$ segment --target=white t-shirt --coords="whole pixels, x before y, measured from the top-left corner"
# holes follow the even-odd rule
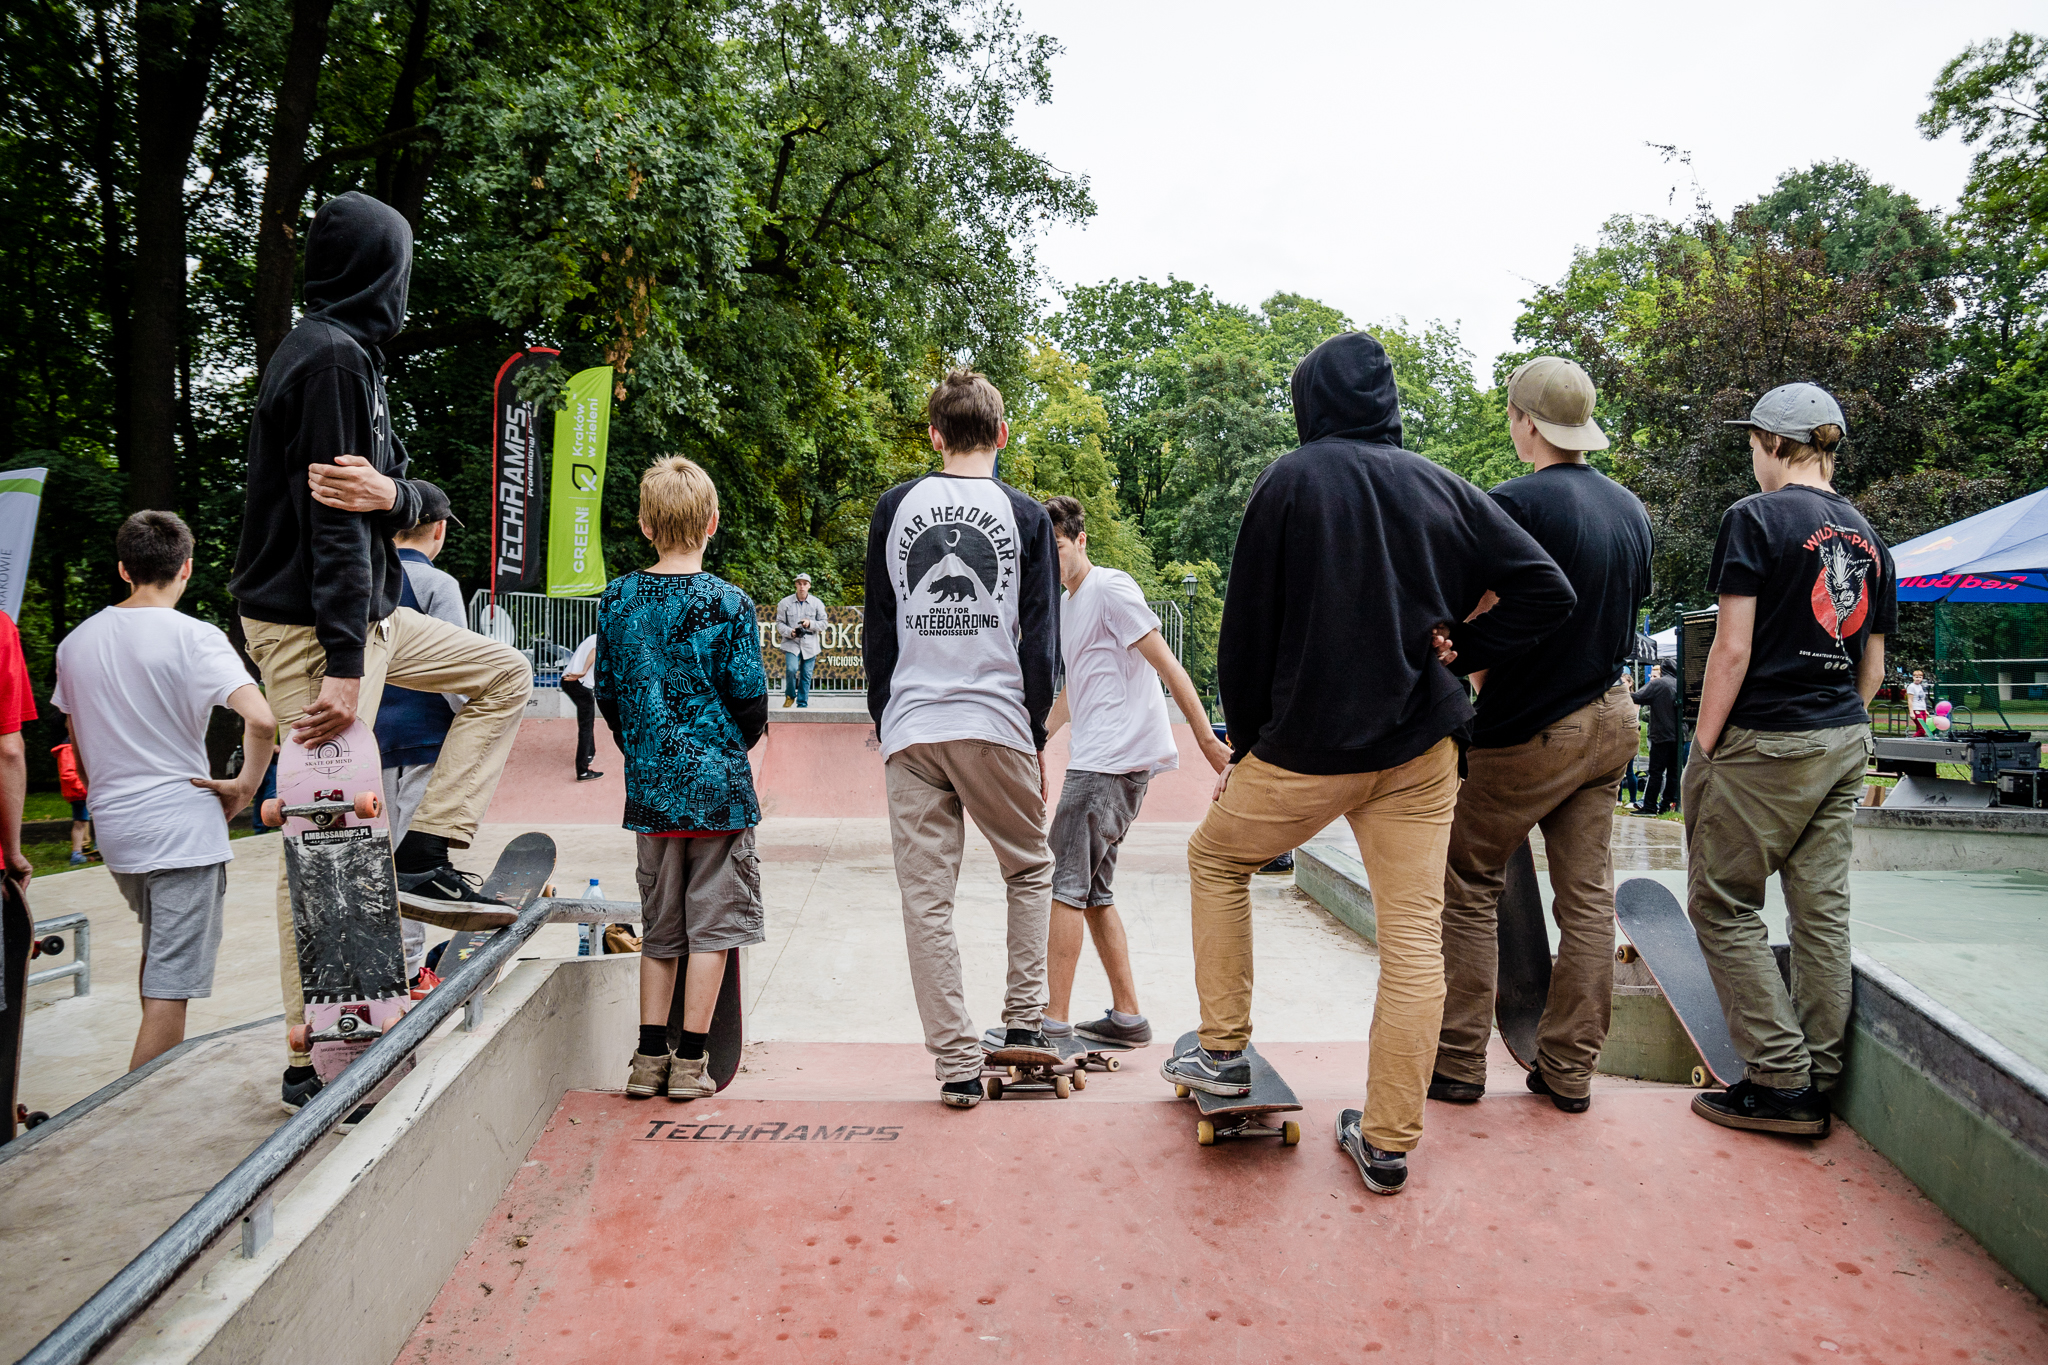
[[[80,625],[59,645],[53,705],[69,717],[86,771],[97,843],[110,870],[131,873],[217,864],[233,858],[218,797],[190,781],[209,776],[205,737],[212,710],[253,680],[221,629],[169,608],[107,607]]]
[[[1915,681],[1907,684],[1906,690],[1910,710],[1914,712],[1924,712],[1928,710],[1927,699],[1927,688],[1925,684]]]
[[[563,669],[565,675],[578,675],[580,680],[591,685],[595,680],[588,675],[596,651],[597,637],[594,633],[580,643]]]
[[[1062,595],[1061,643],[1072,729],[1069,769],[1111,774],[1154,773],[1178,768],[1178,755],[1159,678],[1150,663],[1132,646],[1161,625],[1133,578],[1120,570],[1098,566],[1091,569],[1077,590]]]

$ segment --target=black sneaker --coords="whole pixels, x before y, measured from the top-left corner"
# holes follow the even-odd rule
[[[454,902],[482,903],[502,907],[500,902],[482,894],[479,889],[482,878],[476,874],[462,871],[449,862],[427,871],[415,873],[398,872],[397,877],[398,889],[424,898]]]
[[[1407,1176],[1406,1153],[1381,1151],[1363,1140],[1361,1132],[1362,1110],[1346,1109],[1339,1116],[1336,1131],[1337,1144],[1356,1164],[1368,1189],[1377,1194],[1396,1195],[1404,1189]]]
[[[1458,1081],[1439,1074],[1433,1074],[1427,1092],[1429,1099],[1460,1104],[1470,1104],[1478,1102],[1485,1093],[1484,1085]]]
[[[576,774],[576,781],[582,782],[600,779],[604,776],[604,772],[593,770],[587,770]]]
[[[1745,1079],[1724,1091],[1704,1091],[1695,1096],[1691,1106],[1694,1113],[1723,1127],[1787,1135],[1820,1138],[1829,1134],[1831,1123],[1830,1105],[1825,1095],[1810,1085],[1792,1090],[1763,1086]]]
[[[296,1113],[322,1090],[324,1084],[311,1066],[287,1066],[283,1076],[281,1104],[287,1113]]]
[[[1102,1018],[1075,1025],[1075,1033],[1089,1041],[1114,1047],[1135,1048],[1146,1046],[1152,1042],[1152,1029],[1148,1021],[1141,1017],[1136,1025],[1124,1025],[1115,1020],[1111,1011],[1106,1010]]]
[[[1261,874],[1291,874],[1294,870],[1294,855],[1291,851],[1280,855],[1257,870]]]
[[[1557,1109],[1563,1112],[1574,1114],[1586,1112],[1590,1106],[1590,1096],[1577,1098],[1564,1096],[1556,1092],[1550,1087],[1539,1069],[1532,1069],[1528,1074],[1526,1082],[1528,1090],[1535,1094],[1548,1097]]]
[[[983,1095],[982,1085],[978,1077],[962,1080],[946,1082],[941,1086],[940,1099],[945,1106],[964,1109],[972,1108],[982,1101]]]
[[[1225,1097],[1239,1097],[1249,1094],[1251,1087],[1250,1060],[1242,1054],[1220,1056],[1213,1054],[1198,1043],[1186,1052],[1165,1062],[1161,1068],[1161,1076],[1175,1084]]]
[[[1057,1064],[1063,1059],[1058,1047],[1039,1029],[1007,1028],[1001,1046],[987,1053],[988,1060],[1001,1064],[1018,1065],[1035,1064]]]

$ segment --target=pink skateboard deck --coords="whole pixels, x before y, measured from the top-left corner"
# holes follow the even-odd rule
[[[309,748],[287,737],[280,750],[276,799],[266,803],[265,820],[281,823],[306,1021],[290,1038],[294,1052],[309,1052],[321,1082],[331,1081],[406,1012],[410,1002],[405,970],[390,830],[382,804],[380,754],[372,731],[358,720],[337,736]],[[414,1064],[409,1057],[366,1100],[381,1098]]]

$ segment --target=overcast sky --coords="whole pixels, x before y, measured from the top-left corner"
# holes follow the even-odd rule
[[[1459,321],[1484,383],[1532,283],[1554,281],[1610,214],[1687,215],[1698,189],[1721,214],[1766,192],[1783,170],[1843,157],[1931,205],[1952,206],[1970,157],[1955,136],[1925,142],[1914,125],[1940,67],[1970,43],[2048,24],[2042,3],[1852,0],[1733,6],[1569,3],[1320,3],[1309,0],[1150,3],[1137,0],[1018,0],[1029,25],[1060,40],[1053,103],[1020,112],[1022,143],[1090,181],[1099,212],[1085,227],[1055,229],[1040,240],[1040,262],[1061,284],[1175,274],[1248,306],[1284,289],[1335,304],[1361,324],[1396,315]],[[1667,163],[1645,143],[1672,144],[1693,154],[1690,168]]]

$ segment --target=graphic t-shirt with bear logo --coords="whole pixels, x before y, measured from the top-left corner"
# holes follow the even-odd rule
[[[1044,720],[1050,708],[1057,643],[1058,570],[1049,517],[1038,503],[1000,480],[931,474],[889,490],[878,503],[870,528],[866,573],[865,646],[870,711],[876,721],[884,759],[908,745],[980,738],[1029,753],[1044,747]]]
[[[1758,599],[1749,670],[1728,720],[1733,725],[1760,731],[1805,731],[1866,722],[1868,715],[1854,682],[1870,634],[1891,635],[1896,629],[1896,574],[1888,550],[1855,507],[1837,493],[1795,485],[1742,499],[1723,516],[1710,573],[1711,592]]]

